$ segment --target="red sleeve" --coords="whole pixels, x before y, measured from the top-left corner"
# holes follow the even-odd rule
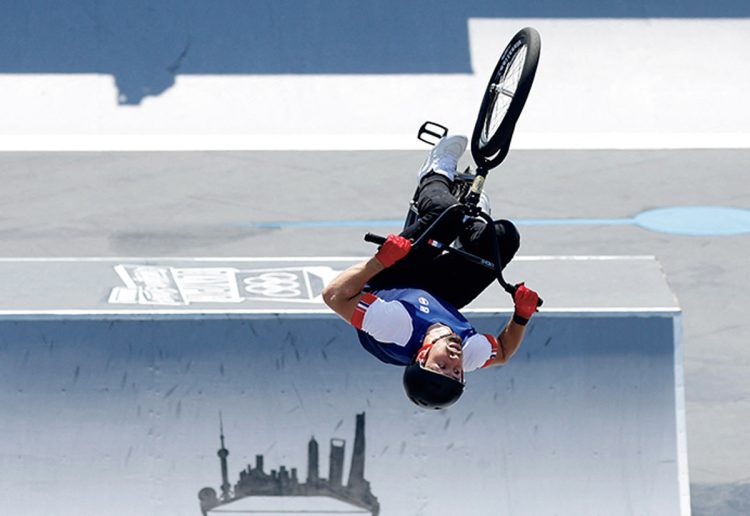
[[[480,368],[484,368],[490,366],[496,358],[498,350],[498,342],[495,336],[488,334],[483,334],[487,338],[491,345],[491,354],[489,358]]]
[[[357,329],[361,329],[363,322],[365,314],[370,305],[378,299],[374,294],[367,292],[362,294],[360,299],[356,307],[351,320],[351,324]]]

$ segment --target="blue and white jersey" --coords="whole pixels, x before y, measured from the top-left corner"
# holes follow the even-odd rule
[[[496,356],[498,344],[494,336],[479,334],[459,311],[444,301],[423,290],[407,288],[396,288],[377,291],[363,294],[350,323],[358,330],[359,340],[365,349],[383,362],[400,365],[407,365],[411,363],[421,346],[428,328],[434,324],[440,323],[450,327],[462,340],[464,372],[468,372],[489,365]]]

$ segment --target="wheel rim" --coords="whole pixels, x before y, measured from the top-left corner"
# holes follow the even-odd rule
[[[489,115],[486,117],[482,133],[482,139],[486,144],[490,140],[499,128],[512,102],[517,90],[519,84],[526,59],[527,51],[528,47],[525,43],[512,58],[505,70],[491,86],[492,93],[493,93],[488,111]]]

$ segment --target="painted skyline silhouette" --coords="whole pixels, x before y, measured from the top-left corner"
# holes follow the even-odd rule
[[[350,469],[347,481],[344,484],[344,468],[346,440],[335,438],[330,439],[329,467],[328,478],[322,478],[319,469],[319,445],[313,436],[308,443],[307,477],[305,482],[300,482],[297,468],[287,469],[286,465],[281,465],[278,470],[264,471],[264,455],[256,455],[255,466],[249,465],[240,472],[238,481],[232,486],[228,477],[228,461],[229,451],[225,446],[222,423],[220,433],[221,447],[217,453],[220,460],[222,479],[219,495],[211,486],[199,490],[200,509],[204,516],[213,508],[229,504],[249,496],[325,496],[337,499],[368,510],[375,516],[379,514],[379,501],[372,493],[369,481],[364,478],[365,464],[365,412],[356,415],[356,427]]]

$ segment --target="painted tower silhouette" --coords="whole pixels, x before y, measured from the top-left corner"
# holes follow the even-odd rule
[[[356,423],[355,438],[353,447],[352,458],[348,482],[349,489],[359,489],[362,485],[364,481],[365,457],[365,437],[364,433],[365,421],[365,414],[356,414]]]
[[[332,489],[337,489],[342,486],[343,476],[343,468],[345,453],[345,441],[337,438],[332,438],[330,441],[329,476],[329,484]]]
[[[227,501],[231,499],[231,485],[228,479],[228,471],[227,456],[229,455],[229,451],[225,447],[223,428],[223,418],[220,412],[220,435],[221,447],[216,454],[220,457],[222,481],[221,488],[221,501]]]
[[[308,444],[308,470],[307,483],[312,486],[316,486],[319,482],[319,451],[317,442],[313,435]]]

